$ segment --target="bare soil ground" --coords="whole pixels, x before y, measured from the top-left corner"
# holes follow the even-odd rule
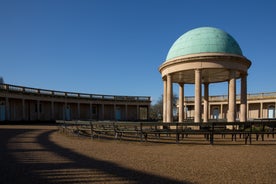
[[[187,142],[181,144],[141,142],[96,139],[92,140],[86,138],[73,136],[69,136],[59,133],[56,126],[36,125],[0,125],[0,183],[56,183],[60,184],[85,183],[276,183],[276,138],[265,144],[256,144],[250,145],[236,144],[219,144],[215,145],[203,144],[194,144]]]

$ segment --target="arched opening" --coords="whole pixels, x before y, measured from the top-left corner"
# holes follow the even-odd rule
[[[219,119],[219,108],[214,108],[212,113],[213,119]]]
[[[117,121],[121,120],[121,108],[120,107],[116,107],[115,116],[115,120]]]
[[[0,121],[2,121],[6,120],[5,113],[6,115],[5,108],[6,110],[5,103],[1,101],[0,104]]]
[[[71,119],[71,109],[69,105],[67,105],[65,109],[65,115],[64,113],[65,117],[64,117],[66,121],[70,121]]]
[[[268,118],[275,118],[275,106],[272,105],[268,107]]]

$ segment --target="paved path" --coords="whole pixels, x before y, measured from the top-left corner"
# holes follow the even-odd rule
[[[168,144],[148,143],[130,142],[110,140],[92,140],[85,138],[69,137],[58,133],[56,126],[4,125],[0,125],[0,171],[1,175],[0,179],[0,183],[10,184],[19,183],[26,183],[30,184],[45,183],[71,184],[76,183],[276,183],[276,149],[275,140],[272,140],[271,144],[265,145],[220,145]]]
[[[60,146],[56,144],[49,139],[50,135],[57,131],[56,126],[5,126],[0,129],[1,140],[0,144],[1,148],[1,153],[0,157],[1,167],[0,171],[2,174],[0,181],[0,183],[63,183],[61,184],[68,183],[68,184],[75,183],[182,183],[175,180],[149,174],[143,172],[125,168],[111,162],[94,159]]]

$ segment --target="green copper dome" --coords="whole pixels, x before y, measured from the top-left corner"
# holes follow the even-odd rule
[[[222,30],[216,28],[210,27],[201,27],[199,28],[193,29],[187,32],[177,39],[172,46],[169,51],[166,60],[170,60],[170,59],[191,54],[208,53],[225,53],[241,55],[242,57],[242,51],[240,47],[234,38],[230,35]]]

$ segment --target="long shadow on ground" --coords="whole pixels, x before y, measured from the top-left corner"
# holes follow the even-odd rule
[[[12,156],[12,152],[9,148],[9,140],[21,134],[28,133],[32,132],[32,130],[20,129],[0,129],[0,172],[1,174],[0,179],[0,183],[6,184],[25,183],[48,183],[41,179],[37,176],[31,173],[32,171],[31,166],[27,164],[24,164],[19,162]],[[27,151],[29,150],[25,150],[23,151]]]
[[[190,183],[185,181],[179,181],[131,169],[123,167],[114,163],[89,157],[75,152],[69,149],[61,147],[50,140],[48,136],[57,130],[47,130],[43,131],[35,137],[35,143],[41,146],[37,149],[9,149],[8,143],[10,139],[21,134],[31,132],[34,130],[8,129],[0,129],[0,159],[1,165],[0,172],[5,173],[4,177],[0,177],[0,183],[63,183],[67,184],[80,183],[173,183]],[[33,154],[37,153],[42,155],[46,153],[51,153],[56,155],[56,157],[62,158],[66,162],[54,162],[54,159],[48,158],[41,156],[41,158],[33,157],[35,158],[30,157],[23,159],[24,161],[17,159],[13,156],[15,152],[20,155],[24,153],[24,155]]]

